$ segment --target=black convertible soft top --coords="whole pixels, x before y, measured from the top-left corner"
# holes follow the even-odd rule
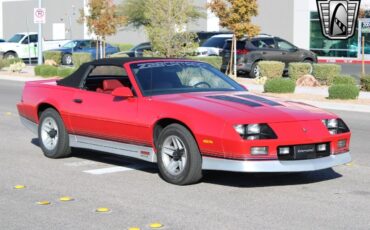
[[[135,61],[148,60],[152,60],[165,59],[163,58],[130,58],[126,57],[128,58],[108,58],[104,59],[96,60],[82,64],[76,71],[69,76],[63,79],[57,81],[57,85],[76,88],[80,88],[82,82],[85,78],[91,71],[93,69],[97,66],[110,65],[123,67],[124,64],[130,62]]]

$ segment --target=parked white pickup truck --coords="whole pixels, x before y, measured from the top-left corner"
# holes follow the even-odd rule
[[[27,59],[28,58],[38,58],[38,50],[37,46],[38,42],[38,33],[30,33],[17,33],[10,39],[6,42],[0,44],[0,59],[2,58],[6,59],[15,58]],[[71,40],[59,40],[51,41],[43,40],[42,44],[43,48],[42,51],[59,48]]]

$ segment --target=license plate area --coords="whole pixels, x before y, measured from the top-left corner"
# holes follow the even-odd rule
[[[330,156],[330,143],[319,143],[315,144],[296,145],[286,146],[279,146],[277,149],[278,160],[300,160],[313,159]],[[289,153],[285,152],[283,154],[278,151],[282,148],[287,149],[289,149]],[[320,150],[320,148],[318,148],[323,146],[321,145],[325,145],[325,150]]]

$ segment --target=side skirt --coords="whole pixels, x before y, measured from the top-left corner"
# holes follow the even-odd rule
[[[157,162],[157,158],[153,148],[135,145],[122,143],[118,142],[105,140],[94,138],[76,135],[69,135],[69,143],[71,147],[90,149],[105,152],[111,153],[124,156],[131,157],[154,163]]]

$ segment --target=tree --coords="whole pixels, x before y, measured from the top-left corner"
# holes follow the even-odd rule
[[[194,52],[196,45],[195,41],[196,35],[193,33],[186,31],[186,25],[191,21],[197,19],[202,16],[198,9],[188,0],[126,0],[120,7],[123,14],[127,19],[128,23],[136,27],[143,26],[152,45],[153,52],[166,57],[179,57],[184,56],[189,53]]]
[[[97,36],[98,43],[97,42],[97,54],[100,53],[100,57],[105,57],[105,41],[107,36],[114,35],[117,31],[118,28],[126,24],[127,22],[126,18],[118,13],[116,5],[114,4],[112,0],[89,0],[87,6],[88,10],[87,14],[82,8],[80,11],[80,17],[78,21],[81,23],[86,23],[89,33],[94,34]],[[100,46],[100,52],[98,52],[98,44],[99,42]]]
[[[213,0],[208,4],[208,8],[218,17],[220,21],[220,25],[227,28],[234,33],[232,44],[232,47],[231,56],[228,69],[236,78],[236,41],[246,35],[249,37],[253,37],[260,32],[260,28],[256,25],[252,24],[251,18],[258,15],[258,7],[257,0]],[[234,71],[231,71],[231,66],[233,66]]]

